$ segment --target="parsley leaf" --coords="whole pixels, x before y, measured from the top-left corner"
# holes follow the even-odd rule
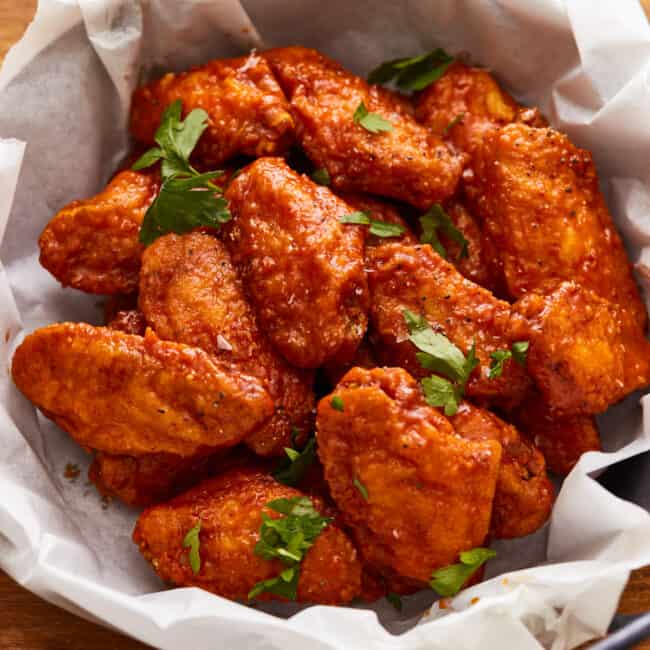
[[[451,129],[463,120],[465,116],[465,112],[461,112],[454,117],[447,125],[444,129],[442,135],[447,136]]]
[[[190,164],[189,157],[207,126],[208,115],[203,109],[194,109],[182,120],[182,101],[176,100],[165,109],[154,138],[158,146],[148,150],[131,168],[137,171],[161,161],[162,184],[158,195],[147,210],[140,231],[140,242],[149,245],[158,237],[169,232],[184,233],[198,226],[218,227],[231,218],[226,201],[222,196],[222,189],[211,181],[222,173],[218,170],[201,174]]]
[[[421,90],[438,80],[455,59],[440,48],[438,48],[430,52],[417,56],[397,59],[385,62],[373,70],[368,77],[368,82],[372,84],[381,84],[393,80],[398,87],[403,90]]]
[[[507,360],[512,358],[522,366],[526,365],[529,342],[527,341],[513,342],[510,350],[499,349],[490,354],[491,359],[490,366],[489,379],[494,379],[502,375],[504,364]]]
[[[194,574],[197,574],[200,570],[201,566],[201,562],[199,550],[200,546],[200,540],[199,535],[201,528],[201,521],[199,520],[195,526],[188,531],[183,541],[183,548],[189,548],[189,560],[190,566]]]
[[[389,132],[393,130],[393,127],[391,123],[380,115],[376,113],[368,111],[363,101],[362,101],[356,109],[353,115],[353,120],[355,124],[358,124],[371,133],[376,134],[382,132]]]
[[[386,598],[393,606],[396,610],[401,611],[403,607],[401,598],[399,594],[392,592],[388,592]]]
[[[527,362],[527,357],[529,346],[529,341],[520,341],[518,342],[514,342],[511,347],[512,351],[512,355],[515,361],[521,365],[525,366]]]
[[[331,181],[329,173],[326,168],[321,168],[314,171],[309,177],[316,183],[325,186],[329,186]]]
[[[333,409],[343,412],[344,410],[344,404],[343,400],[340,396],[336,395],[332,397],[330,404]]]
[[[380,237],[399,237],[405,231],[404,227],[398,224],[394,224],[371,219],[369,211],[356,211],[339,217],[339,222],[361,225],[370,225],[369,232],[373,235]]]
[[[468,256],[468,247],[469,243],[462,233],[455,225],[447,213],[440,204],[434,204],[427,212],[419,218],[422,229],[422,234],[420,240],[422,244],[430,244],[435,251],[443,258],[447,260],[447,251],[440,241],[438,235],[438,231],[442,232],[451,240],[457,243],[460,247],[458,259]]]
[[[445,414],[449,416],[454,415],[464,394],[465,386],[472,372],[479,363],[476,357],[475,343],[471,346],[467,356],[444,335],[434,331],[423,316],[404,310],[403,315],[409,330],[409,339],[418,349],[416,356],[423,368],[444,376],[440,377],[433,375],[421,380],[425,399],[429,405],[437,407],[444,407]]]
[[[301,563],[307,551],[330,522],[332,518],[322,517],[315,509],[312,502],[308,497],[298,496],[299,497],[277,499],[265,504],[268,508],[284,515],[280,518],[273,518],[262,512],[262,524],[260,528],[260,538],[254,549],[255,554],[267,560],[278,559],[287,567],[276,577],[259,582],[252,588],[248,595],[249,600],[264,592],[272,593],[295,601]]]
[[[461,552],[459,556],[460,562],[455,564],[449,565],[433,571],[431,576],[430,585],[440,596],[449,597],[456,595],[475,572],[488,560],[496,556],[496,552],[490,549],[478,547],[469,551]]]
[[[285,448],[285,452],[288,458],[284,459],[273,473],[273,477],[279,482],[285,485],[294,486],[299,483],[308,469],[313,463],[316,457],[316,438],[311,436],[301,451],[291,448]]]
[[[368,493],[367,489],[363,483],[355,476],[353,480],[353,484],[357,489],[365,501],[368,501]]]
[[[214,176],[213,172],[188,178],[171,177],[163,183],[159,193],[147,211],[142,224],[139,237],[142,244],[149,245],[160,236],[170,232],[182,234],[200,226],[218,228],[220,224],[229,221],[231,217],[226,200],[206,185]]]

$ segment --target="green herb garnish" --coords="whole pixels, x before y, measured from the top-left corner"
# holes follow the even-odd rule
[[[203,109],[195,109],[188,114],[185,120],[181,120],[182,100],[176,100],[165,109],[154,138],[158,146],[147,151],[131,168],[136,171],[150,166],[160,161],[162,184],[158,195],[147,210],[139,234],[140,241],[149,246],[156,238],[169,232],[185,233],[199,226],[217,228],[231,217],[222,189],[211,181],[223,173],[219,170],[200,174],[190,163],[189,157],[207,126],[208,115]]]
[[[393,81],[401,90],[421,90],[438,80],[455,59],[440,48],[438,48],[430,52],[417,56],[397,59],[385,62],[373,70],[368,77],[368,82],[372,84],[381,84]]]
[[[199,554],[200,544],[199,534],[201,529],[200,519],[195,526],[188,531],[183,541],[183,548],[189,548],[189,560],[190,566],[194,574],[196,574],[200,571],[201,565],[200,552]]]
[[[361,102],[356,109],[353,115],[353,119],[354,123],[358,124],[371,133],[376,134],[382,132],[389,132],[393,130],[393,127],[391,123],[380,115],[376,113],[368,111],[363,101]]]
[[[332,397],[330,404],[333,409],[343,412],[344,410],[344,404],[343,400],[340,396],[336,395]]]
[[[489,379],[495,379],[502,375],[505,362],[511,358],[521,365],[525,367],[527,358],[527,353],[529,345],[529,341],[522,341],[513,343],[510,350],[506,349],[498,349],[490,354],[491,360],[490,364]]]
[[[398,237],[405,232],[405,228],[398,224],[394,224],[376,220],[370,218],[371,211],[356,211],[339,217],[339,221],[346,224],[369,225],[369,230],[370,234],[380,237],[386,238],[391,237]]]
[[[331,179],[328,171],[324,168],[321,168],[314,171],[309,177],[316,183],[320,185],[326,186],[330,186]]]
[[[249,601],[264,592],[275,594],[290,600],[295,600],[300,572],[300,565],[307,551],[330,522],[331,518],[323,517],[316,511],[311,500],[307,497],[295,497],[287,499],[278,499],[268,503],[267,507],[286,516],[279,518],[273,518],[262,512],[262,524],[260,528],[260,539],[254,549],[255,554],[267,560],[279,559],[286,567],[278,576],[257,583],[248,594]]]
[[[452,128],[462,121],[465,116],[465,112],[461,112],[454,117],[447,125],[443,131],[443,136],[446,136]]]
[[[365,501],[368,501],[368,493],[367,489],[363,483],[357,478],[359,477],[354,477],[353,482],[353,484],[357,489]]]
[[[405,309],[403,315],[409,330],[409,339],[418,349],[416,356],[422,367],[437,374],[420,380],[425,398],[429,405],[444,408],[445,415],[450,416],[456,413],[465,391],[465,386],[472,372],[479,363],[475,353],[475,342],[466,355],[442,333],[435,332],[424,318]]]
[[[316,457],[316,438],[312,435],[307,442],[303,449],[299,451],[294,448],[284,448],[287,458],[283,459],[272,475],[277,481],[286,485],[293,486],[297,485],[301,480],[310,466],[312,465]]]
[[[432,573],[430,583],[431,588],[437,592],[440,596],[449,597],[456,595],[476,571],[488,560],[496,556],[496,552],[490,549],[478,547],[469,551],[461,552],[459,556],[460,562],[436,570]]]
[[[422,234],[420,240],[422,244],[430,244],[435,251],[443,258],[447,260],[447,251],[440,241],[438,234],[439,231],[443,233],[451,240],[455,242],[460,246],[459,259],[468,256],[468,247],[469,243],[462,233],[454,224],[450,217],[440,204],[434,204],[427,212],[419,218],[422,229]]]
[[[389,592],[386,596],[386,598],[393,606],[397,611],[402,611],[403,606],[401,597],[397,594],[393,592]]]

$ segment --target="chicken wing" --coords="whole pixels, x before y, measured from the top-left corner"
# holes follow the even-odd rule
[[[642,330],[646,325],[646,312],[620,238],[613,224],[598,184],[598,179],[591,154],[572,145],[567,136],[550,129],[539,129],[520,124],[512,124],[489,134],[476,155],[474,187],[478,194],[476,209],[485,231],[494,243],[502,264],[509,293],[514,299],[532,291],[543,293],[553,289],[562,280],[571,280],[595,292],[607,300],[621,307]]]
[[[563,417],[554,412],[545,402],[539,393],[533,390],[513,414],[514,420],[521,429],[535,444],[542,452],[551,471],[563,476],[570,472],[583,454],[589,451],[601,451],[600,437],[594,417],[582,415]]]
[[[91,293],[107,295],[132,292],[137,288],[140,259],[143,247],[138,238],[139,229],[147,209],[154,199],[159,189],[159,180],[157,174],[127,171],[123,171],[116,175],[103,191],[90,199],[75,201],[65,207],[49,222],[39,239],[40,263],[64,285]]]
[[[317,367],[329,361],[345,362],[353,356],[366,330],[367,324],[368,294],[364,268],[364,227],[340,223],[339,218],[354,210],[329,190],[296,173],[279,158],[261,158],[246,168],[231,183],[226,193],[234,219],[224,229],[225,238],[235,264],[241,272],[247,292],[257,313],[259,326],[288,361],[298,367]]]
[[[144,338],[84,324],[62,323],[43,328],[29,335],[17,349],[13,359],[12,371],[14,382],[24,395],[83,446],[116,454],[174,453],[190,457],[206,448],[222,448],[235,445],[270,416],[273,411],[272,401],[257,379],[243,374],[212,357],[200,349],[160,340],[149,330]]]
[[[553,292],[545,296],[534,293],[528,294],[515,304],[513,310],[525,320],[518,319],[521,326],[519,337],[530,341],[527,368],[548,405],[563,415],[593,414],[602,412],[634,390],[647,384],[650,376],[650,344],[621,309],[592,292],[572,282],[564,282]]]
[[[245,298],[242,285],[223,243],[209,235],[196,232],[180,236],[172,233],[160,238],[144,252],[141,274],[139,303],[147,321],[161,338],[198,347],[257,378],[262,382],[275,404],[274,416],[246,438],[246,442],[259,455],[284,455],[284,447],[290,446],[292,430],[297,431],[299,439],[304,439],[313,428],[315,400],[313,390],[313,372],[292,368],[274,351],[257,324],[255,315]]]
[[[339,190],[367,192],[401,200],[423,209],[448,198],[454,193],[462,172],[464,158],[454,155],[444,143],[428,129],[418,124],[404,99],[383,88],[369,85],[362,79],[346,71],[338,64],[315,51],[300,47],[273,49],[264,53],[290,102],[296,121],[296,134],[298,142],[315,165],[328,171],[333,187]],[[362,103],[371,114],[378,114],[390,123],[391,131],[372,133],[354,120],[355,112]]]
[[[244,447],[239,446],[232,449],[215,452],[207,451],[188,457],[167,453],[148,454],[140,456],[114,455],[101,452],[97,453],[89,469],[88,476],[101,494],[112,497],[116,497],[127,504],[140,507],[146,507],[169,499],[192,487],[207,478],[253,462],[253,454]]]
[[[264,559],[254,552],[257,543],[263,514],[276,519],[279,514],[266,506],[272,500],[302,496],[299,491],[279,484],[263,472],[251,468],[234,470],[202,484],[169,502],[148,509],[139,517],[133,537],[141,552],[162,579],[175,585],[199,587],[233,600],[245,600],[256,582],[276,577],[285,567],[280,561]],[[361,588],[361,568],[354,548],[347,537],[335,523],[330,523],[319,535],[301,563],[296,601],[326,604],[346,603],[358,595]],[[199,542],[200,571],[194,573],[188,561],[188,551],[183,545],[185,535],[200,523]],[[312,502],[318,512],[325,513],[321,499],[312,497]],[[269,594],[262,594],[261,599],[276,598]]]
[[[468,440],[457,436],[448,420],[437,411],[425,405],[419,384],[400,368],[379,368],[372,370],[353,368],[343,379],[333,394],[322,399],[317,410],[318,451],[332,495],[346,524],[350,526],[362,558],[382,571],[392,571],[425,584],[435,568],[455,562],[460,552],[482,545],[488,533],[502,447],[494,440]]]
[[[287,101],[264,59],[254,51],[247,56],[233,59],[219,59],[181,74],[169,73],[162,78],[136,90],[132,99],[130,130],[136,140],[152,145],[164,109],[176,100],[183,100],[183,115],[198,107],[208,113],[208,126],[194,152],[195,157],[207,166],[218,165],[237,155],[261,156],[283,154],[292,143],[294,136],[294,123]]]
[[[459,407],[458,412],[449,419],[456,432],[464,438],[475,440],[497,440],[502,446],[501,462],[495,494],[490,528],[491,534],[497,538],[511,538],[524,536],[533,533],[545,523],[550,514],[553,502],[553,487],[547,476],[545,459],[538,449],[524,438],[515,427],[505,422],[489,411],[478,408],[464,401]]]
[[[511,96],[502,89],[492,75],[484,69],[470,67],[460,62],[456,62],[450,66],[442,77],[417,96],[415,114],[418,121],[430,127],[434,133],[451,140],[455,146],[463,151],[473,154],[489,132],[515,121],[521,121],[539,127],[546,126],[546,122],[536,109],[530,109],[520,106]]]
[[[480,365],[471,375],[466,387],[467,395],[480,403],[496,404],[510,409],[522,399],[530,384],[526,371],[517,363],[507,362],[500,377],[489,379],[490,354],[498,350],[509,350],[517,340],[511,331],[511,309],[509,304],[494,297],[491,293],[466,279],[449,263],[436,254],[429,245],[409,246],[397,243],[388,243],[370,250],[367,255],[368,277],[371,296],[371,336],[377,354],[385,364],[403,367],[417,377],[427,376],[432,372],[423,368],[416,357],[417,349],[409,340],[409,333],[403,310],[409,310],[424,317],[433,329],[443,333],[466,355],[475,341],[476,353]]]

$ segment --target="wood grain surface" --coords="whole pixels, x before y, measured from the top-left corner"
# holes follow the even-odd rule
[[[144,650],[146,646],[79,618],[47,603],[16,584],[5,574],[0,571],[0,650]],[[32,18],[37,4],[36,0],[0,0],[0,63],[9,48],[22,34]],[[639,614],[650,610],[650,566],[633,573],[620,603],[619,612],[623,614]],[[650,639],[635,648],[637,650],[650,650]],[[650,7],[650,0],[640,0],[647,12]]]

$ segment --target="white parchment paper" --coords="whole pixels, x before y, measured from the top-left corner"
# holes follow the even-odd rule
[[[141,78],[259,47],[298,43],[318,47],[362,75],[382,60],[418,53],[438,46],[492,68],[503,83],[521,99],[540,106],[555,126],[568,132],[575,142],[594,151],[610,205],[642,278],[650,278],[650,120],[650,28],[636,0],[412,0],[397,2],[374,0],[303,0],[41,0],[35,21],[8,56],[0,74],[0,490],[0,566],[28,588],[55,603],[165,649],[293,650],[492,649],[570,648],[605,632],[631,569],[650,563],[650,517],[644,509],[613,496],[595,480],[605,467],[650,449],[650,401],[636,394],[602,418],[605,453],[587,453],[564,483],[549,526],[532,537],[494,544],[499,554],[488,570],[492,579],[462,593],[447,609],[433,608],[412,628],[419,601],[408,599],[402,619],[385,602],[376,609],[310,607],[286,619],[294,609],[275,606],[284,618],[230,602],[196,589],[164,590],[129,539],[137,512],[114,502],[107,509],[84,477],[89,459],[68,437],[36,412],[13,387],[8,372],[12,352],[26,331],[59,320],[99,321],[98,299],[62,288],[37,263],[37,237],[49,218],[68,201],[97,192],[126,150],[126,119],[130,93]],[[78,463],[83,474],[74,481],[63,477],[66,463]],[[638,476],[650,491],[650,476]]]

